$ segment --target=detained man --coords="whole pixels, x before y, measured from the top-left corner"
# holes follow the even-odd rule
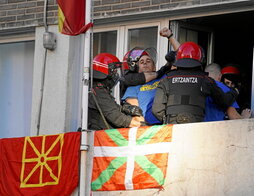
[[[160,77],[162,78],[158,78],[146,83],[142,85],[140,85],[128,87],[123,97],[122,96],[122,101],[124,101],[132,105],[134,105],[138,106],[142,109],[143,113],[143,115],[147,124],[148,125],[161,124],[161,120],[160,122],[152,113],[152,106],[157,87],[161,79],[165,77],[165,76]],[[154,61],[149,53],[148,53],[144,51],[141,55],[138,62],[138,72],[140,73],[144,73],[155,72],[156,69]]]

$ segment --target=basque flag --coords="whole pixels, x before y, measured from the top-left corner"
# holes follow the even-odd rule
[[[161,188],[164,184],[167,170],[168,158],[172,136],[172,125],[160,125],[158,126],[133,128],[113,129],[97,131],[94,134],[93,170],[91,187],[93,191],[103,191],[126,190],[130,190],[154,188]]]

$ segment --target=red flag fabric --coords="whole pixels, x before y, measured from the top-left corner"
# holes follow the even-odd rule
[[[70,133],[33,137],[12,138],[0,139],[0,195],[9,196],[36,196],[41,195],[54,196],[58,195],[65,196],[70,195],[77,186],[79,178],[78,170],[79,160],[80,138],[80,132],[72,132]]]
[[[86,24],[85,23],[85,8],[86,4],[85,0],[57,0],[59,6],[58,9],[58,22],[59,32],[60,32],[67,35],[78,35],[82,33],[85,33],[92,25],[92,23]]]

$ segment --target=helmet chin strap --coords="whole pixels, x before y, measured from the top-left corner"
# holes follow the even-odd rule
[[[114,84],[113,85],[111,88],[115,87],[118,82],[120,81],[120,77],[118,73],[117,73],[113,75],[111,80],[112,80]]]

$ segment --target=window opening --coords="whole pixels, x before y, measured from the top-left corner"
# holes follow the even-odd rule
[[[93,57],[100,53],[110,53],[116,55],[117,37],[117,31],[110,31],[106,32],[102,32],[94,33],[93,48]]]
[[[158,28],[157,26],[155,27],[149,27],[141,28],[129,29],[128,32],[128,50],[129,50],[137,46],[145,48],[152,47],[156,49],[157,49],[157,42],[158,32]]]

